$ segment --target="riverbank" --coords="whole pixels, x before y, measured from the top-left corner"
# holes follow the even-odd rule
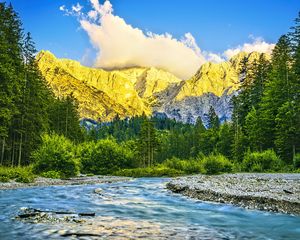
[[[300,215],[300,174],[274,174],[252,173],[239,173],[237,174],[231,174],[215,175],[211,176],[207,175],[199,175],[175,178],[167,184],[167,188],[173,192],[182,194],[186,196],[202,200],[237,205],[249,209],[254,209],[274,212],[278,212],[291,214]]]
[[[8,181],[10,182],[1,183],[0,181],[0,190],[11,189],[23,188],[36,187],[54,186],[57,185],[75,185],[92,184],[109,183],[121,181],[127,181],[131,179],[131,178],[126,177],[106,176],[98,176],[94,175],[96,176],[83,176],[75,177],[67,179],[54,179],[48,178],[38,177],[31,183],[25,183],[17,182],[13,180]]]

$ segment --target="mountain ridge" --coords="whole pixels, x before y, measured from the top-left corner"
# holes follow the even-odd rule
[[[206,63],[201,66],[194,76],[187,80],[181,80],[171,73],[164,70],[152,67],[135,67],[118,70],[110,70],[110,71],[82,66],[79,62],[73,60],[56,58],[55,55],[48,51],[41,51],[36,57],[37,62],[39,69],[56,96],[60,98],[72,95],[77,101],[79,105],[79,113],[81,118],[88,118],[103,121],[112,121],[117,115],[121,118],[143,115],[150,115],[154,112],[161,112],[165,113],[167,117],[175,119],[179,121],[194,123],[199,116],[205,121],[205,114],[207,114],[210,106],[213,106],[218,115],[222,119],[231,119],[231,114],[230,99],[236,93],[239,88],[240,83],[238,73],[238,67],[240,62],[244,57],[248,57],[252,61],[261,55],[258,53],[241,53],[233,57],[230,61],[219,63]]]

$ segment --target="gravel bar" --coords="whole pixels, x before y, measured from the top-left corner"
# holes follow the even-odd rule
[[[207,175],[198,175],[175,178],[167,184],[167,188],[172,191],[190,197],[205,201],[234,204],[249,209],[255,209],[259,210],[300,215],[300,174],[275,174],[253,173],[237,173],[239,174]]]
[[[128,181],[132,178],[125,177],[107,176],[78,176],[80,177],[76,177],[67,179],[53,179],[40,177],[36,178],[34,182],[32,183],[22,183],[14,181],[12,181],[5,183],[0,183],[0,190],[13,189],[21,188],[38,187],[50,186],[63,185],[75,185],[90,184],[111,183],[121,181]]]

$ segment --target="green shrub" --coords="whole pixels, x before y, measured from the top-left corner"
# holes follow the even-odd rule
[[[144,168],[124,169],[114,172],[114,175],[118,176],[135,177],[173,177],[185,174],[183,172],[175,169],[165,167],[165,166],[160,165],[160,166]]]
[[[76,157],[74,146],[72,142],[63,136],[58,135],[54,134],[52,135],[45,135],[41,138],[43,140],[41,145],[33,154],[33,158],[35,162],[34,167],[34,172],[39,173],[54,171],[59,172],[61,177],[69,177],[77,175],[79,172],[79,162]]]
[[[300,168],[300,153],[299,153],[295,155],[293,161],[294,168]]]
[[[60,179],[62,174],[60,172],[51,170],[52,171],[49,171],[41,173],[41,176],[46,178],[59,179]]]
[[[208,156],[203,158],[202,163],[204,169],[207,175],[208,174],[214,174],[223,173],[232,172],[233,168],[233,164],[224,156],[220,154],[212,154]]]
[[[10,179],[6,176],[0,176],[0,182],[9,182]]]
[[[200,160],[196,159],[197,160],[192,159],[186,160],[182,160],[175,157],[168,159],[162,164],[168,168],[175,169],[183,172],[187,174],[201,173],[204,172],[202,164]]]
[[[267,151],[259,152],[248,152],[246,153],[242,163],[242,168],[244,171],[255,172],[256,172],[277,171],[281,169],[282,165],[282,163],[280,159],[273,150],[265,150]]]
[[[16,177],[16,182],[29,183],[33,182],[35,178],[36,177],[32,174],[28,173],[24,174],[21,174],[17,179]]]
[[[94,142],[84,143],[81,147],[80,151],[81,167],[81,173],[106,174],[110,174],[121,169],[134,167],[133,162],[134,164],[134,153],[127,147],[123,145],[119,145],[114,139],[102,139],[95,143]]]
[[[15,180],[19,182],[22,182],[26,183],[33,182],[35,178],[35,176],[32,171],[32,167],[31,166],[27,166],[25,167],[0,167],[0,182],[8,182],[10,179]]]

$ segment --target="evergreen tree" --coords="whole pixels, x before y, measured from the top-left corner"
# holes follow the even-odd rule
[[[145,118],[144,122],[142,124],[139,136],[138,143],[138,147],[141,159],[142,164],[143,168],[147,166],[150,167],[154,165],[154,154],[158,147],[158,140],[155,128],[154,127],[153,121],[150,120],[152,119]]]
[[[211,105],[209,111],[208,116],[209,120],[208,122],[208,126],[209,130],[210,128],[214,129],[218,129],[220,125],[220,121],[213,107]]]
[[[263,149],[270,148],[274,147],[276,123],[275,118],[278,113],[279,108],[287,101],[291,98],[291,92],[290,77],[291,73],[290,69],[291,57],[291,52],[289,40],[284,34],[279,40],[273,51],[272,56],[271,72],[270,72],[268,81],[267,81],[265,89],[260,106],[261,108],[261,120]]]
[[[260,112],[254,107],[252,107],[251,111],[247,114],[246,119],[245,126],[245,130],[250,149],[253,151],[262,151],[263,143],[261,127]]]
[[[41,136],[48,128],[48,107],[52,97],[51,93],[46,84],[36,64],[35,57],[36,50],[32,39],[30,33],[27,33],[24,43],[23,51],[24,65],[24,77],[23,96],[20,107],[19,106],[21,123],[19,131],[20,135],[19,142],[18,164],[29,163],[31,152],[36,149],[41,142]]]
[[[233,143],[234,135],[233,137],[232,125],[231,123],[225,122],[225,123],[221,125],[219,132],[218,140],[217,145],[217,151],[223,155],[229,158],[231,158],[232,154],[232,150],[231,148]]]
[[[13,9],[11,4],[7,7],[4,3],[0,3],[0,136],[2,141],[1,148],[1,164],[3,164],[5,159],[9,160],[10,164],[14,164],[16,153],[15,155],[16,145],[16,137],[17,133],[15,127],[18,123],[15,117],[19,112],[17,105],[22,99],[22,93],[23,79],[21,73],[23,72],[22,53],[22,36],[23,36],[20,19]]]
[[[63,99],[54,99],[51,104],[49,111],[50,129],[51,130],[60,135],[63,135],[71,140],[76,141],[74,142],[79,142],[83,141],[84,137],[83,130],[80,126],[79,116],[78,114],[76,101],[71,97],[73,96],[69,96]]]
[[[198,117],[193,130],[192,133],[193,145],[191,151],[191,155],[192,157],[196,157],[203,147],[201,143],[203,142],[201,141],[204,137],[204,135],[206,131],[206,129],[201,118],[202,117]]]

